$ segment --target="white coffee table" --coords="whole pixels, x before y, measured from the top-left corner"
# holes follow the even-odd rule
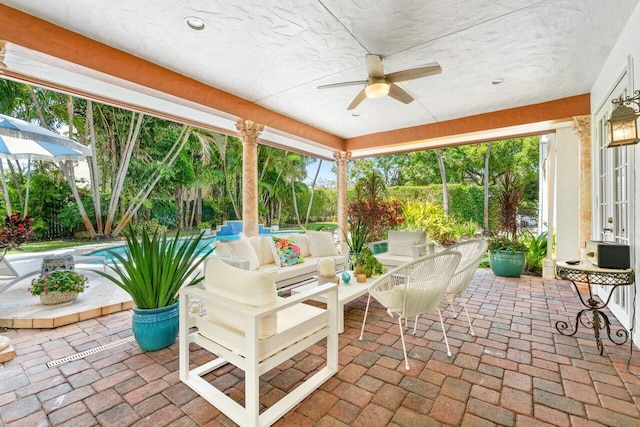
[[[341,282],[338,288],[338,309],[339,313],[338,318],[338,333],[344,333],[344,305],[368,293],[369,288],[373,282],[378,278],[376,277],[368,278],[365,283],[358,283],[352,273],[352,279],[347,285]],[[318,284],[317,280],[290,290],[293,295],[313,288],[319,285]],[[324,295],[320,295],[312,299],[315,301],[326,303],[326,298]]]

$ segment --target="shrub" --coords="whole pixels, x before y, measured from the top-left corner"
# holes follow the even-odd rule
[[[404,219],[403,228],[418,230],[425,230],[429,238],[443,245],[450,245],[461,238],[474,236],[478,229],[478,225],[472,221],[459,222],[454,218],[445,216],[444,209],[440,206],[427,201],[414,201],[412,202],[406,202],[403,207]]]
[[[19,211],[13,214],[6,216],[0,228],[0,249],[2,249],[2,253],[0,255],[0,260],[8,250],[17,249],[24,243],[31,239],[33,235],[33,231],[31,227],[31,222],[33,221],[30,215],[26,215],[24,219]]]
[[[513,240],[506,236],[502,235],[488,239],[489,247],[489,251],[496,251],[500,250],[507,251],[513,251],[526,252],[528,249],[527,245],[523,242],[517,239]]]
[[[542,270],[542,263],[547,255],[547,232],[545,231],[537,236],[528,231],[525,231],[519,235],[519,240],[529,247],[525,254],[526,262],[526,270],[535,274],[541,274]]]
[[[148,234],[153,234],[157,232],[159,234],[165,234],[167,231],[167,225],[161,225],[155,217],[154,219],[148,220],[139,221],[132,227],[137,235],[141,235],[144,231]]]

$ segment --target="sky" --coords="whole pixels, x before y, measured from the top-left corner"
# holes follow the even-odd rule
[[[319,176],[318,178],[318,182],[322,182],[331,181],[335,183],[337,180],[336,174],[332,173],[331,170],[335,162],[331,161],[323,160]],[[309,164],[307,167],[307,179],[304,181],[310,185],[317,170],[319,160],[315,159],[317,160],[313,163]]]

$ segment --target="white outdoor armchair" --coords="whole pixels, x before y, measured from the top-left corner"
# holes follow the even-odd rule
[[[462,297],[467,290],[477,268],[488,248],[488,244],[486,240],[482,239],[472,239],[455,244],[447,249],[447,251],[456,251],[461,253],[462,257],[446,291],[446,296],[450,304],[451,310],[456,319],[458,315],[454,307],[453,302],[456,297]],[[462,305],[465,312],[470,329],[471,335],[475,335],[464,299],[462,299]]]
[[[240,426],[269,426],[283,416],[338,371],[337,292],[337,284],[326,284],[287,298],[277,297],[273,274],[242,270],[228,265],[220,260],[212,259],[207,261],[204,285],[183,288],[180,292],[179,379]],[[260,376],[326,338],[326,364],[270,407],[260,414]],[[229,363],[244,371],[245,396],[243,405],[230,397],[202,376],[221,367]],[[218,357],[200,366],[190,366],[191,343],[196,344]],[[326,295],[327,303],[326,309],[302,303],[320,294]],[[191,305],[204,303],[205,311],[192,312]]]
[[[449,357],[451,354],[439,306],[461,257],[460,253],[453,251],[447,251],[429,255],[407,263],[384,274],[371,285],[361,331],[360,339],[362,340],[371,297],[375,299],[387,309],[387,313],[393,317],[397,316],[405,361],[405,368],[409,371],[409,367],[404,338],[402,321],[414,316],[417,317],[422,314],[437,310],[439,315]]]

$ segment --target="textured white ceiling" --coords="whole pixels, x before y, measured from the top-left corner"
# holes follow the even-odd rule
[[[485,113],[587,93],[632,10],[637,6],[639,0],[460,0],[436,1],[400,0],[280,0],[213,1],[209,0],[112,0],[108,2],[95,0],[2,0],[0,2],[170,69],[341,137],[350,137]],[[322,90],[315,89],[319,85],[366,78],[364,59],[366,53],[383,54],[385,71],[391,72],[437,62],[442,66],[442,74],[405,83],[404,87],[416,100],[407,106],[389,98],[365,100],[357,109],[359,116],[355,117],[346,108],[361,88],[356,86]],[[208,24],[202,32],[189,29],[184,21],[187,16],[198,16]],[[505,78],[502,85],[491,85],[491,80]]]

